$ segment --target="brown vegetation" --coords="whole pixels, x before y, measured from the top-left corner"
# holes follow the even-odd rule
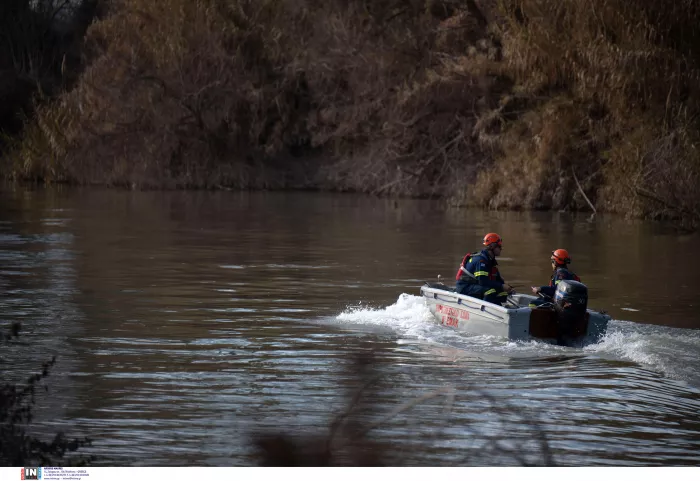
[[[67,438],[62,431],[56,432],[50,443],[39,438],[47,437],[44,429],[38,437],[34,424],[33,409],[36,401],[35,396],[36,390],[42,388],[48,392],[48,388],[44,383],[56,361],[55,357],[46,362],[23,383],[4,382],[0,383],[0,462],[4,466],[12,466],[33,465],[38,466],[55,465],[68,466],[76,465],[83,466],[96,460],[94,456],[75,455],[76,451],[92,444],[89,438]],[[17,341],[21,330],[21,323],[13,322],[5,333],[5,326],[0,333],[0,354],[4,355],[7,348]],[[8,372],[11,361],[0,355],[0,366],[4,372]]]
[[[444,196],[458,202],[498,208],[589,209],[589,200],[597,209],[677,219],[692,227],[700,224],[700,157],[698,153],[698,61],[700,57],[700,6],[693,1],[615,0],[184,0],[112,0],[107,15],[87,32],[86,67],[75,87],[37,111],[5,168],[17,178],[148,187],[316,188],[363,191],[383,195]]]
[[[689,1],[678,2],[609,0],[547,2],[542,0],[502,1],[506,22],[502,27],[505,73],[516,81],[513,96],[527,103],[528,107],[500,138],[499,164],[495,170],[483,173],[484,188],[496,193],[488,201],[496,206],[524,204],[558,208],[573,204],[585,206],[572,181],[576,173],[589,197],[603,209],[632,214],[671,217],[696,225],[700,219],[700,197],[691,188],[700,181],[700,157],[697,150],[700,105],[698,97],[700,46],[700,3]],[[505,178],[513,177],[519,171],[532,176],[529,186],[511,190],[499,188]]]
[[[32,112],[32,96],[49,99],[74,83],[79,72],[80,56],[79,48],[86,29],[96,10],[96,0],[3,0],[0,4],[0,132],[6,136],[15,134],[21,130],[23,121]]]

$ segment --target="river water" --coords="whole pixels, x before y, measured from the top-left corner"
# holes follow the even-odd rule
[[[261,462],[256,439],[282,433],[298,443],[329,439],[330,424],[342,414],[349,414],[333,439],[338,463],[379,462],[396,465],[700,465],[700,387],[699,236],[681,236],[665,225],[559,213],[498,213],[449,208],[438,202],[313,193],[129,192],[81,189],[4,190],[0,195],[0,323],[21,320],[24,330],[18,341],[0,350],[4,381],[21,379],[54,354],[59,358],[47,383],[48,394],[37,398],[35,428],[41,437],[62,430],[73,436],[89,436],[94,443],[82,453],[97,456],[96,465],[249,465]],[[599,344],[579,349],[464,334],[435,324],[418,294],[421,283],[440,274],[450,281],[464,253],[478,248],[483,234],[491,230],[503,235],[502,275],[522,290],[548,282],[550,251],[563,246],[573,255],[572,268],[590,288],[590,305],[614,316],[607,335]]]

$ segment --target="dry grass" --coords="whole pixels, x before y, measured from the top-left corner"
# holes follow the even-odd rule
[[[692,187],[700,175],[697,149],[700,6],[688,0],[668,4],[660,0],[462,0],[215,0],[146,2],[142,0],[115,0],[107,17],[93,25],[87,36],[88,67],[75,87],[50,106],[39,110],[10,169],[16,177],[140,187],[316,188],[365,191],[381,195],[440,196],[493,208],[590,209],[586,196],[597,209],[647,216],[676,218],[691,227],[700,223],[700,194]]]
[[[700,197],[688,186],[695,185],[700,175],[700,158],[696,149],[700,105],[698,101],[700,18],[700,6],[695,2],[628,1],[618,0],[567,0],[554,4],[541,0],[502,0],[499,6],[504,20],[498,27],[505,61],[497,68],[515,81],[513,95],[525,99],[529,108],[509,125],[499,140],[496,168],[483,172],[473,198],[478,203],[495,207],[586,208],[583,197],[573,183],[573,171],[581,179],[584,191],[600,208],[629,214],[679,219],[687,226],[697,226],[700,219]]]
[[[497,97],[498,82],[476,76],[458,56],[468,42],[452,42],[451,34],[466,29],[454,23],[457,2],[391,1],[229,1],[219,0],[151,2],[120,0],[111,3],[111,14],[93,26],[87,38],[90,66],[83,74],[77,87],[62,97],[55,108],[74,113],[66,122],[71,133],[62,132],[67,149],[49,150],[42,157],[59,159],[60,173],[45,172],[47,179],[144,187],[228,187],[247,188],[316,187],[375,192],[379,194],[442,195],[450,181],[474,173],[483,156],[470,137],[483,98]],[[29,152],[41,151],[53,143],[28,135]],[[18,177],[26,177],[28,170],[13,168]],[[46,165],[45,159],[31,165]],[[28,162],[15,161],[15,167]]]
[[[6,137],[15,135],[22,130],[24,121],[32,112],[32,100],[35,96],[42,104],[74,83],[80,71],[80,46],[84,32],[97,10],[97,0],[4,0],[0,5],[0,135],[0,149],[5,143]],[[69,17],[73,20],[67,23]]]

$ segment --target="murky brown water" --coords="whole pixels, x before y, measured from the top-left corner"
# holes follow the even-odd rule
[[[553,213],[500,213],[447,209],[438,203],[310,193],[136,193],[74,189],[61,191],[6,191],[0,194],[0,321],[22,320],[25,330],[20,342],[1,352],[4,379],[18,379],[54,353],[59,356],[47,397],[41,398],[37,409],[41,430],[63,429],[93,438],[99,465],[251,465],[251,433],[276,429],[301,434],[326,433],[329,421],[346,407],[345,394],[358,388],[349,368],[356,354],[374,351],[382,377],[381,388],[367,395],[375,409],[365,420],[368,426],[404,402],[445,387],[455,395],[447,405],[444,397],[432,398],[370,430],[370,438],[388,447],[387,462],[404,465],[519,464],[509,446],[535,464],[543,461],[539,437],[544,434],[556,465],[681,465],[700,464],[700,313],[697,300],[700,240],[697,236],[679,236],[665,226],[606,217],[589,223],[586,216]],[[615,317],[603,342],[582,350],[462,334],[433,324],[418,294],[421,283],[440,274],[450,280],[464,252],[476,249],[485,231],[497,231],[505,238],[501,269],[506,281],[524,286],[547,283],[550,251],[563,246],[573,255],[572,267],[590,288],[591,306],[606,309]]]

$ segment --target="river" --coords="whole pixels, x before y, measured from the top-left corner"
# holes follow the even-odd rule
[[[35,429],[45,436],[58,430],[94,440],[84,453],[97,456],[96,465],[161,466],[186,465],[238,466],[260,463],[255,440],[282,432],[294,439],[326,439],[333,420],[354,407],[337,439],[340,463],[352,463],[357,451],[392,465],[498,465],[631,466],[700,464],[700,278],[700,237],[676,233],[670,226],[603,216],[592,220],[582,214],[539,212],[490,212],[451,208],[437,201],[380,199],[348,194],[245,192],[129,192],[112,190],[56,188],[0,191],[0,324],[21,320],[24,329],[20,339],[2,350],[3,381],[20,380],[54,354],[58,360],[47,383],[48,394],[37,397]],[[419,295],[420,284],[439,275],[450,281],[464,253],[477,249],[485,232],[500,232],[504,243],[500,264],[503,277],[521,290],[548,282],[550,251],[565,247],[573,258],[572,268],[590,288],[590,306],[607,311],[614,317],[602,342],[582,349],[464,334],[435,324]],[[365,375],[356,360],[371,361]],[[359,387],[370,378],[374,381],[362,392]]]

